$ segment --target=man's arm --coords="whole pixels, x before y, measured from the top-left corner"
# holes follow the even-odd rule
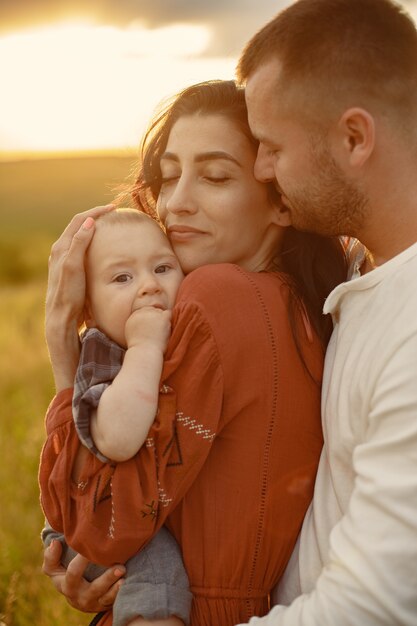
[[[263,618],[254,618],[249,622],[255,626],[353,626],[360,625],[370,626],[415,626],[417,613],[417,386],[417,335],[410,333],[390,356],[377,381],[370,404],[368,423],[364,428],[364,437],[353,451],[353,467],[356,477],[353,491],[345,514],[331,532],[329,561],[324,566],[313,591],[298,598],[288,607],[276,606]]]

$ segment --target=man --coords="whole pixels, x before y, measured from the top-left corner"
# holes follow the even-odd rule
[[[281,605],[274,607],[268,616],[250,622],[267,626],[330,626],[417,625],[417,107],[417,32],[411,19],[391,0],[300,0],[287,8],[255,35],[244,51],[238,66],[238,78],[246,84],[249,119],[253,134],[261,141],[254,173],[261,181],[274,180],[295,228],[331,235],[348,235],[359,239],[369,251],[353,264],[353,280],[336,288],[325,303],[324,311],[332,314],[335,329],[327,352],[322,396],[324,445],[317,476],[314,498],[305,519],[300,538],[274,599]]]

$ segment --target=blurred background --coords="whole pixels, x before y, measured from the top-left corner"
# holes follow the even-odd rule
[[[160,101],[192,83],[214,78],[232,79],[239,52],[252,34],[291,1],[267,0],[61,0],[0,0],[0,82],[1,86],[0,123],[0,529],[0,626],[76,626],[88,624],[91,618],[71,609],[41,573],[42,548],[39,536],[43,521],[38,498],[37,467],[44,434],[44,414],[54,391],[43,333],[43,315],[49,248],[74,213],[110,201],[135,164],[137,147],[146,124]],[[402,4],[417,20],[417,0],[403,0]]]

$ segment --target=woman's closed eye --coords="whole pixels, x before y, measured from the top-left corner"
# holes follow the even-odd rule
[[[214,175],[210,176],[207,175],[203,177],[204,179],[211,183],[217,184],[221,184],[225,183],[229,181],[231,177],[229,176],[218,176]]]
[[[165,186],[165,187],[178,181],[179,177],[179,175],[172,175],[170,176],[163,176],[161,179],[161,188]]]

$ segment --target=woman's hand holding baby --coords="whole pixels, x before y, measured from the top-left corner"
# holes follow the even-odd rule
[[[112,209],[113,204],[95,208],[77,215],[73,218],[58,240],[54,243],[49,260],[49,272],[46,299],[46,317],[45,332],[57,391],[72,386],[79,357],[79,349],[78,328],[82,320],[85,296],[85,278],[84,261],[85,253],[90,243],[94,233],[94,218]]]

